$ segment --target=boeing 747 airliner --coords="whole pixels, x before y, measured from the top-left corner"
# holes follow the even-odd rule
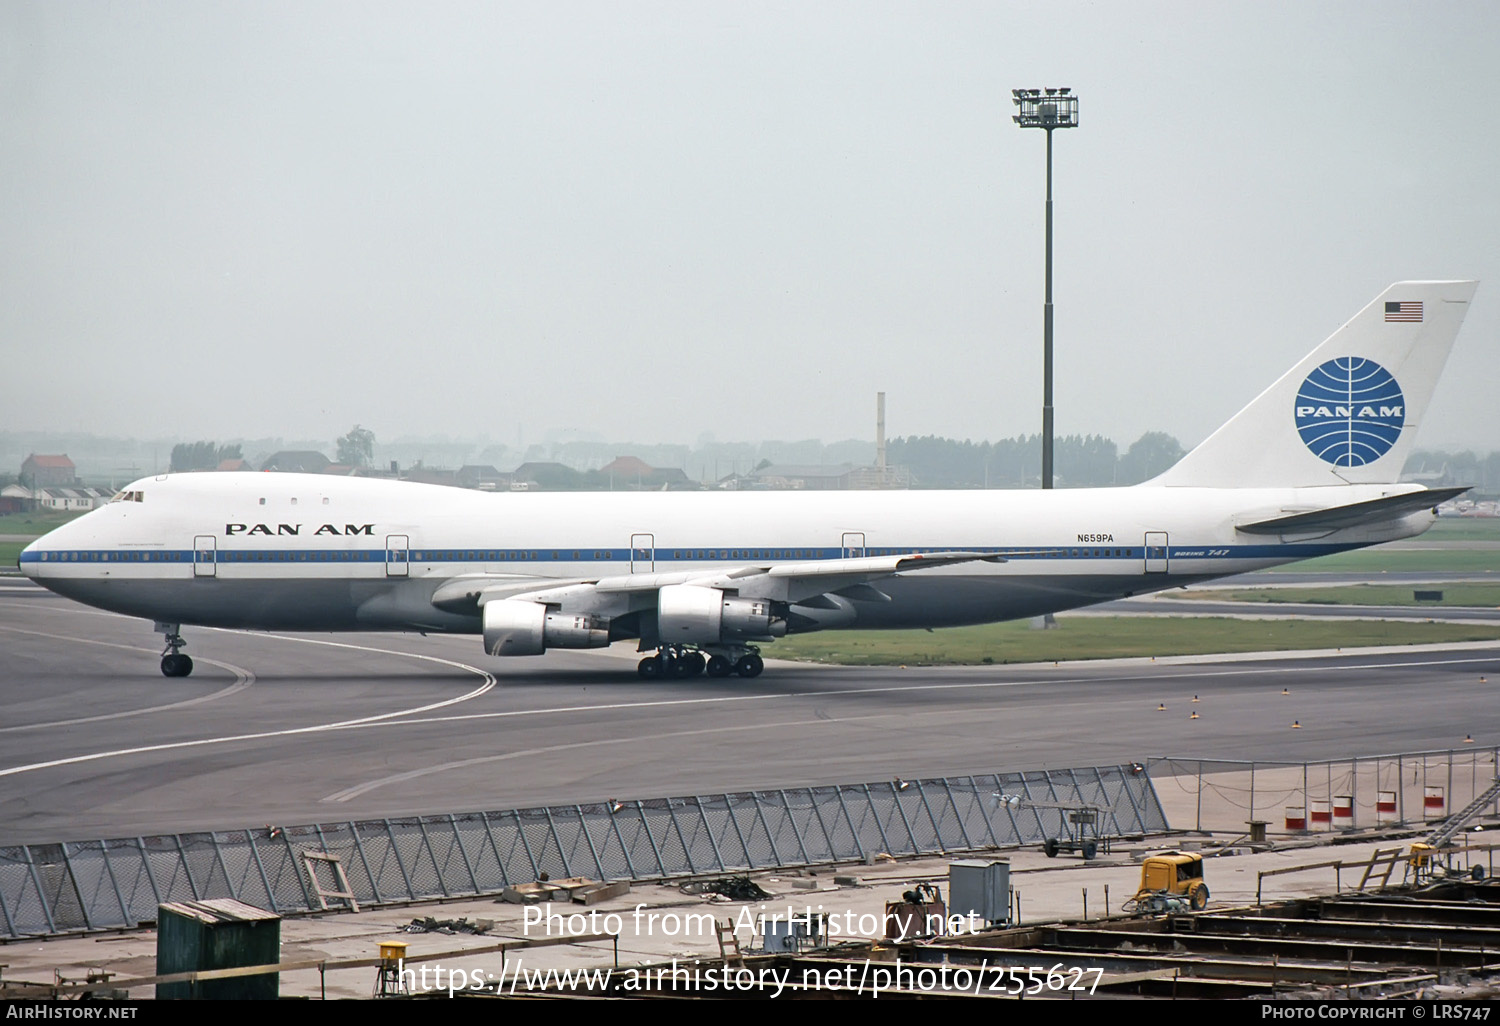
[[[23,573],[55,592],[93,606],[154,621],[166,640],[161,672],[184,677],[193,669],[180,632],[181,625],[285,631],[416,631],[478,634],[491,656],[540,655],[550,648],[592,648],[637,638],[642,676],[757,676],[763,667],[756,645],[789,634],[828,629],[956,626],[1034,616],[1417,535],[1432,525],[1437,504],[1463,491],[1398,483],[1398,476],[1475,289],[1474,281],[1417,281],[1394,284],[1165,474],[1134,487],[1038,491],[889,491],[705,493],[487,493],[385,480],[293,474],[165,474],[133,482],[105,506],[49,533],[20,554]]]

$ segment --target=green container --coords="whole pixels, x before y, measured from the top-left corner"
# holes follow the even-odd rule
[[[162,904],[158,906],[157,975],[276,964],[280,962],[280,916],[231,899]],[[222,979],[156,985],[157,999],[203,999],[224,1000],[275,999],[279,997],[279,973],[268,973]]]

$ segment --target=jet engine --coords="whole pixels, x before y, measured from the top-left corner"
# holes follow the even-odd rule
[[[609,618],[587,613],[562,613],[539,603],[520,600],[497,600],[484,603],[482,615],[484,648],[487,653],[494,656],[539,655],[547,648],[600,648],[609,645]]]
[[[787,626],[784,618],[777,616],[769,600],[736,597],[714,588],[692,585],[668,585],[658,591],[658,630],[662,645],[696,644],[707,645],[736,641],[764,640],[785,635]]]

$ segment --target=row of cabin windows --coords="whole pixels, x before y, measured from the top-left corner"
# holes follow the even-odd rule
[[[247,551],[219,553],[222,561],[275,561],[289,559],[302,562],[312,558],[322,561],[361,561],[369,558],[365,550],[304,552],[300,551]],[[809,558],[813,553],[809,550],[689,550],[673,550],[673,559],[740,559],[788,559]],[[171,552],[114,553],[94,552],[42,553],[42,561],[183,561],[183,554]],[[419,560],[538,560],[538,552],[466,551],[413,552],[412,558]],[[1128,549],[1084,550],[1067,550],[1070,557],[1124,558],[1131,555]],[[609,560],[615,558],[609,550],[595,550],[591,557],[596,560]],[[872,555],[900,555],[897,550],[871,550],[863,550]],[[636,550],[637,558],[651,558],[651,550]],[[582,550],[573,550],[572,560],[585,559]],[[553,551],[552,560],[564,559],[564,552]],[[200,559],[211,558],[209,553],[200,553]]]

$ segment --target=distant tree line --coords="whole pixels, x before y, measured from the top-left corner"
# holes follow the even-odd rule
[[[212,441],[199,441],[194,443],[181,443],[174,446],[171,453],[170,470],[176,472],[207,470],[215,470],[223,461],[243,458],[240,444],[219,445]]]
[[[1411,479],[1430,486],[1457,485],[1470,485],[1475,495],[1500,496],[1500,452],[1492,452],[1482,457],[1471,451],[1449,452],[1438,450],[1420,450],[1412,454],[1402,473]]]
[[[1001,488],[1034,487],[1040,483],[1042,438],[1035,434],[989,442],[962,441],[934,436],[895,438],[888,446],[889,462],[909,468],[915,488]],[[1070,435],[1054,439],[1054,483],[1059,487],[1080,487],[1138,483],[1163,472],[1179,460],[1185,451],[1174,437],[1160,432],[1148,432],[1121,454],[1113,441],[1098,435]]]
[[[657,446],[628,443],[573,442],[527,448],[525,456],[529,462],[586,463],[622,455],[636,455],[654,466],[687,468],[690,480],[706,481],[779,463],[868,465],[874,461],[874,444],[855,439],[826,445],[816,440],[793,442],[728,443],[705,439],[697,446]],[[888,462],[909,469],[913,488],[1011,488],[1039,486],[1041,459],[1041,437],[1035,434],[978,442],[929,435],[894,438],[888,443]],[[1059,488],[1138,484],[1167,470],[1186,453],[1176,438],[1163,432],[1147,432],[1121,453],[1114,441],[1099,435],[1067,435],[1055,441],[1055,483]],[[1470,485],[1475,496],[1500,496],[1500,451],[1479,455],[1472,451],[1421,450],[1412,454],[1402,472],[1405,478],[1429,485]],[[536,468],[537,486],[551,490],[608,490],[612,488],[662,486],[666,481],[621,482],[597,470],[581,470],[563,466]],[[208,440],[173,445],[171,471],[214,470],[224,461],[243,458],[242,443],[221,444]],[[338,462],[360,467],[374,466],[375,432],[358,425],[336,441]],[[512,466],[518,452],[496,444],[482,454]],[[464,460],[463,443],[448,443],[459,463]]]

